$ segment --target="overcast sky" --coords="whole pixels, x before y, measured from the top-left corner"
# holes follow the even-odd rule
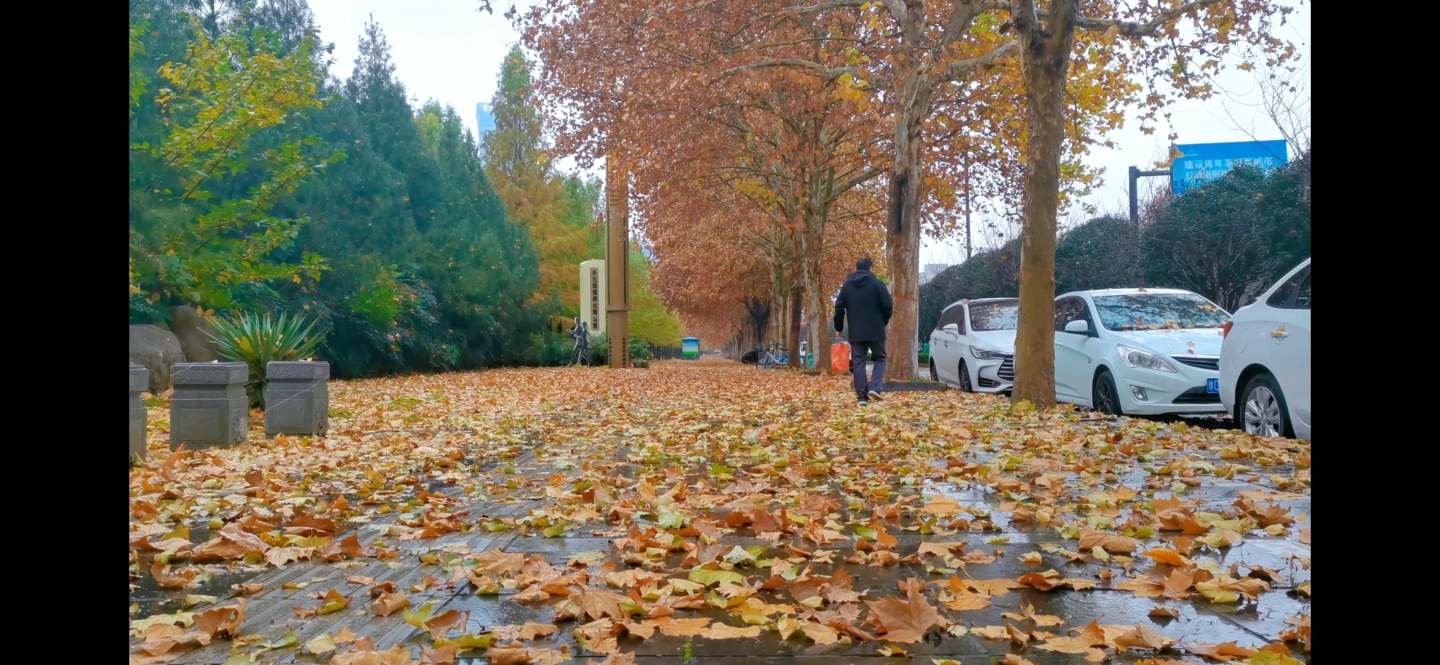
[[[350,74],[357,51],[357,39],[372,14],[390,43],[397,75],[417,103],[432,98],[455,107],[472,131],[476,130],[475,105],[494,96],[497,71],[505,53],[520,37],[502,15],[508,0],[496,0],[497,12],[493,15],[478,11],[478,0],[309,0],[324,40],[335,45],[332,73],[343,78]],[[1148,169],[1165,157],[1168,132],[1175,131],[1181,144],[1238,141],[1280,139],[1284,138],[1257,105],[1259,98],[1254,75],[1231,69],[1217,79],[1222,92],[1209,101],[1187,101],[1171,106],[1170,126],[1161,125],[1153,135],[1143,135],[1134,112],[1123,129],[1111,135],[1116,148],[1095,150],[1086,160],[1090,166],[1105,168],[1103,185],[1084,201],[1101,211],[1128,214],[1127,171],[1130,165]],[[1303,63],[1310,59],[1310,6],[1308,2],[1297,9],[1281,36],[1297,44]],[[964,238],[940,242],[926,240],[922,246],[922,263],[956,263],[964,258]],[[1011,237],[1019,228],[1007,221],[971,219],[976,250],[999,241],[1001,233]],[[1084,215],[1076,210],[1069,221],[1083,220]]]

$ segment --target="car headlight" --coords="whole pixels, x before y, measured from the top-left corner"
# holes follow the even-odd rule
[[[1123,362],[1129,367],[1147,369],[1173,373],[1177,372],[1176,368],[1161,356],[1142,350],[1122,345],[1117,345],[1117,349]]]
[[[976,347],[970,347],[971,355],[977,359],[1004,359],[1008,354],[995,350]]]

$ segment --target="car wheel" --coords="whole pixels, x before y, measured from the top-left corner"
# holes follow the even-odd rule
[[[964,392],[973,392],[973,389],[965,362],[961,360],[958,370],[960,389]]]
[[[1097,374],[1092,387],[1092,404],[1097,411],[1105,414],[1119,416],[1124,414],[1120,404],[1119,394],[1112,376],[1108,370],[1103,369]]]
[[[1251,378],[1244,390],[1242,399],[1237,408],[1239,412],[1235,418],[1243,424],[1244,430],[1249,434],[1268,437],[1284,437],[1293,438],[1293,432],[1283,394],[1272,376],[1266,373],[1261,373]]]
[[[931,380],[938,382],[939,380],[938,374],[935,363],[932,358],[929,362],[929,371]]]

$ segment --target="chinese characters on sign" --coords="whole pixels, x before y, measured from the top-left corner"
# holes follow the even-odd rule
[[[591,330],[600,328],[600,317],[599,304],[600,300],[599,287],[599,268],[592,267],[589,271],[591,296],[590,301],[590,326]]]
[[[1285,141],[1270,141],[1176,145],[1179,154],[1172,163],[1172,187],[1175,194],[1181,194],[1189,189],[1220,178],[1233,168],[1243,164],[1266,170],[1284,166],[1287,162],[1287,147]]]

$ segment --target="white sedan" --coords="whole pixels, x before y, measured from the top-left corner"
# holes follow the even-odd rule
[[[1219,355],[1227,313],[1212,302],[1192,292],[1173,289],[1110,289],[1068,293],[1056,299],[1055,374],[1057,401],[1091,407],[1103,413],[1143,415],[1209,413],[1225,412],[1219,396]]]
[[[959,388],[964,391],[996,393],[1010,391],[1014,378],[1014,344],[1018,319],[1018,298],[989,298],[957,301],[945,309],[930,337],[929,366],[932,379]]]
[[[1221,400],[1226,409],[1233,413],[1236,423],[1253,435],[1294,437],[1309,441],[1311,437],[1311,356],[1310,262],[1308,258],[1280,280],[1251,304],[1238,310],[1226,325],[1223,346],[1220,356]]]

